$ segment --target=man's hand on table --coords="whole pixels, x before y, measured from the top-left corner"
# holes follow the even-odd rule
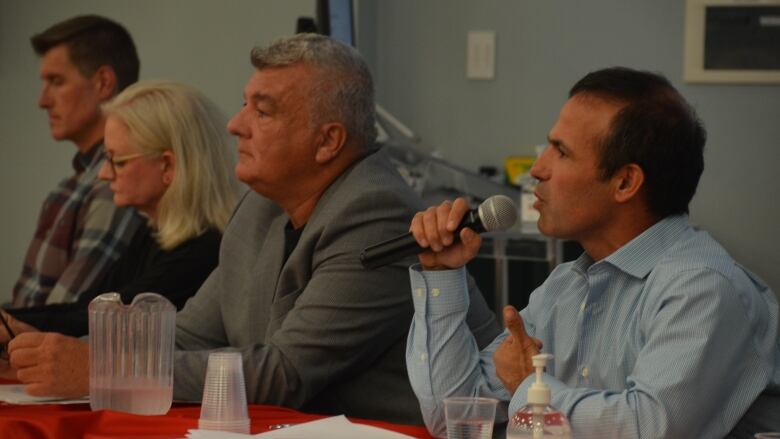
[[[524,379],[535,372],[532,363],[532,357],[540,352],[542,345],[541,341],[526,334],[522,318],[515,308],[511,306],[505,306],[503,312],[505,325],[510,334],[499,346],[493,356],[497,375],[509,392],[513,395]]]
[[[16,370],[16,378],[26,385],[25,389],[28,394],[35,396],[56,396],[68,398],[76,398],[89,394],[89,344],[78,339],[57,333],[33,332],[27,332],[17,335],[9,344],[10,365]]]

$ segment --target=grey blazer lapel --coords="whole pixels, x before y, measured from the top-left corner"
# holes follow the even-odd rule
[[[276,217],[269,228],[269,234],[256,264],[256,271],[260,280],[260,284],[268,285],[272,287],[273,294],[265,294],[271,301],[266,305],[269,305],[275,301],[277,293],[279,277],[282,267],[282,263],[284,258],[285,242],[284,228],[288,220],[287,215],[283,214]]]
[[[250,319],[254,334],[252,335],[252,339],[267,341],[271,334],[268,323],[271,317],[271,310],[275,295],[275,290],[279,275],[284,248],[284,239],[283,230],[287,217],[283,213],[273,218],[267,230],[267,235],[260,250],[252,264],[252,269],[247,288],[251,291],[248,295],[249,302],[246,309],[251,311],[252,315]]]

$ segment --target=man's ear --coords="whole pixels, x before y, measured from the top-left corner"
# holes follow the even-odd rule
[[[93,76],[93,81],[97,89],[100,99],[105,101],[113,97],[117,90],[117,77],[113,68],[107,65],[104,65],[99,67]]]
[[[168,186],[172,183],[175,176],[176,166],[176,158],[172,151],[167,150],[161,154],[163,170],[162,179],[164,184]]]
[[[317,163],[324,164],[332,160],[338,156],[346,144],[347,138],[347,129],[342,123],[336,122],[322,124],[320,128],[317,146],[315,154],[315,160]]]
[[[620,168],[612,177],[615,200],[620,203],[626,202],[634,198],[640,191],[644,183],[645,176],[641,167],[634,163],[631,163]]]

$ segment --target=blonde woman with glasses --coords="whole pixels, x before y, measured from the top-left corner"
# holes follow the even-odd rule
[[[217,263],[220,239],[237,199],[237,184],[233,175],[234,153],[228,144],[224,118],[212,103],[200,93],[185,85],[162,81],[143,81],[129,87],[104,107],[107,117],[105,132],[106,160],[99,172],[99,178],[109,181],[116,206],[132,206],[147,219],[147,226],[139,230],[121,257],[96,288],[81,295],[78,302],[8,310],[4,315],[15,335],[26,333],[10,346],[11,364],[0,361],[0,369],[6,368],[4,375],[30,383],[27,391],[34,394],[39,377],[29,376],[35,369],[33,350],[46,350],[53,346],[60,351],[84,351],[86,344],[74,338],[61,335],[81,336],[88,333],[87,307],[92,298],[104,292],[117,291],[128,304],[137,293],[152,291],[164,295],[179,308],[195,293]],[[0,325],[0,342],[5,343],[11,338],[6,329]]]

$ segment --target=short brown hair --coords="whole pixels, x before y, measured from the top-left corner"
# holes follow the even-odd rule
[[[695,193],[704,168],[703,152],[706,141],[706,131],[695,111],[665,77],[659,74],[622,67],[612,67],[589,73],[574,85],[570,91],[570,97],[588,95],[623,103],[623,107],[612,119],[609,131],[601,141],[601,153],[600,166],[603,178],[609,178],[621,167],[632,162],[640,166],[645,174],[646,199],[650,211],[660,218],[676,214],[688,213],[688,206]]]
[[[118,23],[103,17],[95,15],[83,15],[74,17],[56,24],[42,32],[31,37],[31,41],[33,48],[38,55],[42,56],[52,48],[65,43],[69,50],[69,59],[85,77],[91,76],[103,65],[111,66],[117,77],[117,93],[138,80],[140,64],[134,43],[128,31]]]

